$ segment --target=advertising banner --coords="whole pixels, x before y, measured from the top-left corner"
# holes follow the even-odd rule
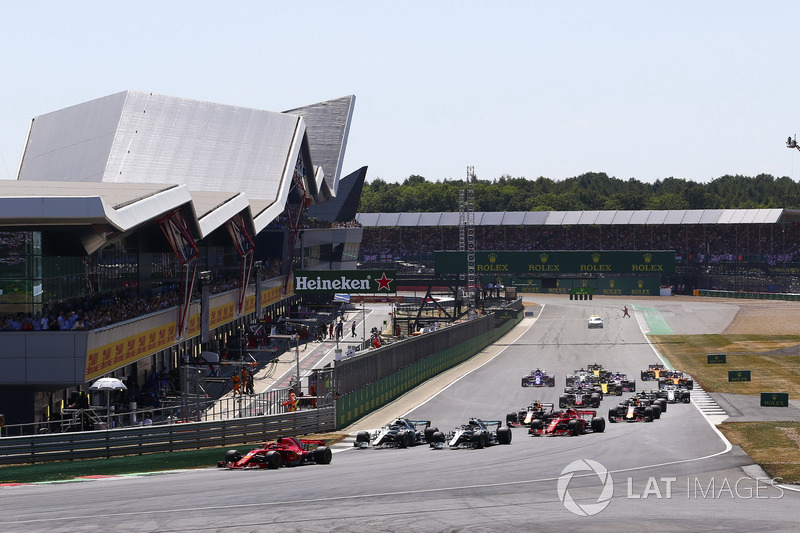
[[[533,251],[523,252],[495,251],[475,251],[475,265],[477,274],[532,274],[547,275],[570,274],[623,274],[656,275],[674,273],[675,265],[675,251]],[[434,266],[436,274],[455,274],[466,273],[467,263],[467,251],[441,251],[434,253]]]
[[[308,270],[295,271],[294,278],[294,292],[300,294],[317,293],[350,294],[366,294],[381,293],[392,294],[396,293],[396,272],[392,270],[339,270],[335,271],[327,270],[322,271]]]

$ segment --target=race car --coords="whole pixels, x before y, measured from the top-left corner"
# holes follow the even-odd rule
[[[383,427],[372,433],[364,430],[357,432],[354,447],[365,448],[371,445],[377,447],[389,447],[406,448],[421,444],[430,443],[432,435],[439,430],[431,426],[431,422],[427,420],[411,420],[404,418],[396,418]]]
[[[554,409],[554,404],[535,401],[530,405],[516,412],[508,413],[506,422],[509,427],[514,426],[529,426],[533,419],[538,419],[542,420],[550,417]]]
[[[550,419],[545,421],[537,419],[533,420],[529,430],[529,434],[535,436],[570,435],[575,436],[590,432],[595,432],[600,433],[605,431],[605,420],[601,417],[597,417],[597,412],[593,410],[585,410],[567,409],[567,410],[555,412]]]
[[[690,403],[691,399],[691,391],[674,384],[666,384],[654,392],[659,398],[663,398],[668,403]]]
[[[591,373],[595,378],[606,379],[613,374],[611,371],[606,369],[600,364],[595,363],[587,366],[587,371]]]
[[[598,315],[590,315],[588,319],[588,328],[603,328],[603,322],[602,318]]]
[[[579,386],[574,386],[565,388],[564,393],[559,398],[559,408],[563,409],[570,407],[590,407],[595,408],[599,407],[603,395],[597,391],[594,387],[590,388],[583,388]]]
[[[524,387],[555,387],[555,377],[551,376],[537,368],[536,370],[532,370],[530,374],[522,377],[521,386]]]
[[[236,449],[228,450],[223,461],[219,461],[217,466],[232,469],[276,469],[282,466],[295,466],[308,463],[329,464],[332,459],[332,452],[325,444],[325,440],[316,440],[298,439],[294,437],[280,437],[273,442],[267,442],[262,446],[252,450],[243,456]]]
[[[609,422],[615,423],[618,422],[651,422],[656,419],[660,418],[661,410],[661,406],[652,404],[650,400],[644,397],[634,396],[622,402],[616,407],[609,409]]]
[[[611,375],[611,372],[603,369],[601,365],[594,364],[584,369],[584,368],[574,370],[572,374],[566,376],[566,386],[569,387],[577,386],[579,384],[583,385],[588,384],[594,385],[607,378]],[[598,391],[599,393],[599,385],[597,385]]]
[[[673,370],[662,373],[659,379],[659,389],[667,385],[674,385],[687,390],[693,390],[693,379],[691,376],[680,371]]]
[[[610,394],[620,396],[624,392],[636,392],[636,381],[628,379],[627,375],[617,372],[605,377],[599,384],[603,394]]]
[[[510,444],[512,436],[510,427],[501,427],[503,423],[499,420],[484,420],[477,418],[471,418],[468,423],[457,428],[446,436],[447,445],[451,448],[482,448],[497,444]]]
[[[648,401],[653,408],[654,419],[659,419],[662,413],[666,413],[668,404],[667,400],[659,395],[658,390],[652,390],[650,391],[642,390],[635,395],[641,400]]]
[[[642,370],[640,376],[642,381],[651,381],[653,380],[658,381],[662,374],[668,370],[664,364],[652,364],[648,366],[648,370]]]

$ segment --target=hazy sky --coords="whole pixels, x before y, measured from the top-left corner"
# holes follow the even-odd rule
[[[789,176],[800,180],[800,152],[785,147],[786,137],[800,132],[800,1],[597,1],[593,2],[379,1],[92,1],[3,1],[0,20],[0,179],[14,179],[32,117],[128,89],[274,111],[281,111],[351,94],[357,97],[342,175],[368,165],[368,182],[378,178],[393,182],[418,174],[432,181],[463,178],[469,165],[480,180],[507,176],[561,180],[591,171],[649,182],[671,176],[704,183],[726,174]]]

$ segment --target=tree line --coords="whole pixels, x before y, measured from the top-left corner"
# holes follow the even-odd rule
[[[628,181],[608,176],[604,173],[586,173],[579,176],[558,181],[543,177],[533,180],[503,176],[499,179],[474,181],[475,211],[566,211],[595,210],[737,209],[770,208],[800,209],[800,184],[787,177],[775,178],[767,173],[752,177],[737,175],[725,175],[707,183],[699,183],[672,177],[646,184],[631,177]],[[389,183],[379,178],[364,184],[358,212],[421,212],[460,211],[460,194],[465,190],[466,180],[445,180],[432,182],[421,176],[412,175],[401,183]]]

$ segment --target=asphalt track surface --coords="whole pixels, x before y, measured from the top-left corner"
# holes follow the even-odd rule
[[[330,465],[312,465],[275,470],[235,471],[212,468],[54,484],[4,487],[0,499],[0,528],[5,531],[313,531],[583,531],[613,528],[623,531],[797,531],[800,520],[800,493],[761,480],[748,455],[728,444],[693,404],[671,405],[661,419],[650,423],[608,423],[605,432],[571,437],[530,437],[524,428],[514,428],[512,443],[481,449],[432,449],[424,445],[408,449],[340,448]],[[658,358],[642,332],[649,322],[642,319],[647,307],[678,334],[702,327],[707,334],[722,330],[735,313],[726,305],[682,303],[678,314],[671,314],[657,302],[636,302],[633,319],[621,318],[621,301],[579,301],[542,297],[530,309],[534,314],[469,366],[460,367],[432,396],[420,389],[378,414],[431,420],[440,429],[449,430],[473,417],[496,420],[536,399],[557,402],[567,372],[594,362],[633,376]],[[521,388],[520,377],[537,366],[557,376],[556,389]],[[603,316],[605,328],[589,330],[586,325],[590,313]],[[605,397],[598,412],[604,417],[617,399]],[[563,474],[572,465],[574,475]]]

